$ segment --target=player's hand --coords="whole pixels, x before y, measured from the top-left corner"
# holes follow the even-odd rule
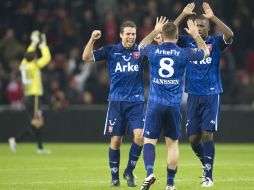
[[[46,46],[47,44],[46,40],[46,36],[43,32],[41,35],[41,41],[39,45],[39,48],[42,48]]]
[[[32,120],[31,119],[31,123],[36,129],[37,127],[37,129],[42,127],[44,125],[44,121],[42,115],[41,117],[41,112],[39,111],[37,111],[34,116]]]
[[[188,28],[185,28],[186,32],[194,38],[199,35],[198,29],[195,22],[192,22],[194,21],[189,19],[187,22],[187,24]]]
[[[214,15],[214,14],[209,4],[205,2],[204,2],[202,6],[205,13],[204,15],[203,13],[203,16],[209,19],[210,19],[215,16]]]
[[[38,118],[34,117],[31,121],[31,125],[38,129],[42,127],[44,124],[44,122],[42,118]]]
[[[194,2],[187,4],[183,10],[182,13],[186,16],[193,15],[197,14],[194,12],[193,11],[195,7],[195,6]]]
[[[94,40],[98,40],[101,36],[101,31],[99,30],[94,30],[92,33],[91,38]]]
[[[37,29],[35,32],[34,30],[31,34],[30,38],[32,42],[32,44],[36,46],[36,44],[37,46],[40,40],[40,33]]]
[[[158,16],[156,19],[156,24],[154,30],[158,32],[158,33],[162,32],[162,28],[167,22],[168,24],[168,19],[165,17],[161,16],[160,19]]]

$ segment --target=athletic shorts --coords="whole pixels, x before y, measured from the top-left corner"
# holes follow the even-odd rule
[[[36,112],[38,112],[38,113],[42,118],[42,110],[41,97],[39,96],[25,96],[24,100],[25,100],[26,111],[28,116],[29,120],[32,120],[33,119]]]
[[[164,132],[164,136],[176,140],[181,138],[181,126],[182,118],[180,105],[174,106],[169,106],[156,103],[152,102],[148,102],[147,110],[145,118],[145,125],[143,133],[143,136],[147,138],[154,139],[159,139],[160,135],[162,131]]]
[[[186,115],[187,120],[186,125],[186,130],[187,136],[189,136],[199,134],[203,131],[215,132],[218,128],[218,124],[220,117],[220,96],[219,94],[211,95],[194,95],[190,94],[188,95],[187,104],[187,111]]]
[[[108,108],[105,125],[104,130],[104,135],[115,136],[123,136],[126,132],[131,132],[135,129],[143,129],[144,125],[144,102],[135,102],[115,101],[110,101],[108,107]]]

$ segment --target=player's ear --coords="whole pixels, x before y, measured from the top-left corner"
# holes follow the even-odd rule
[[[122,33],[120,33],[120,38],[122,38]]]

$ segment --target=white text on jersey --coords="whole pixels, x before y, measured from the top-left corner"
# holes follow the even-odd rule
[[[207,57],[207,58],[200,61],[191,61],[195,64],[211,64],[212,60],[212,58],[211,57]]]
[[[125,71],[132,72],[139,71],[139,65],[131,65],[129,61],[127,64],[128,65],[121,65],[118,61],[115,69],[115,72],[127,72]]]
[[[176,50],[172,49],[168,51],[166,50],[162,50],[158,49],[154,52],[157,54],[170,55],[174,55],[179,56],[180,52]]]
[[[178,79],[174,80],[161,79],[155,78],[153,79],[153,83],[160,84],[169,84],[178,85],[179,84],[179,80]]]

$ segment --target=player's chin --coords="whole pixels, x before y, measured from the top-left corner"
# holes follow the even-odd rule
[[[127,42],[127,46],[130,47],[132,47],[133,46],[135,42],[133,41],[129,42]]]

